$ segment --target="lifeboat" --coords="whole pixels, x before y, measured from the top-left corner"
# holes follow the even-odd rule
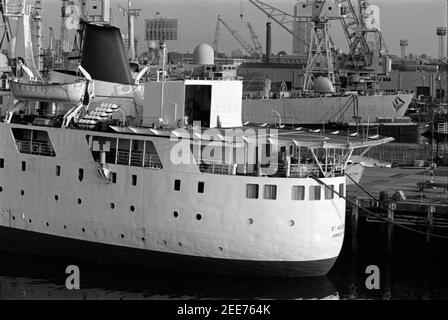
[[[16,80],[10,81],[10,87],[14,97],[20,100],[31,100],[66,103],[79,103],[83,98],[86,92],[87,84],[87,79],[80,79],[75,82],[59,84],[60,83],[43,83],[35,82],[26,83],[15,81]]]

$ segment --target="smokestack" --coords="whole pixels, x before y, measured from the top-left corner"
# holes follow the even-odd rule
[[[271,23],[269,20],[266,24],[266,56],[265,60],[266,62],[270,62],[271,48]]]

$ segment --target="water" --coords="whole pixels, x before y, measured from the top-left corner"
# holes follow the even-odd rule
[[[368,299],[448,299],[448,281],[446,251],[448,240],[433,240],[428,244],[425,237],[417,236],[406,231],[395,230],[392,255],[386,254],[385,225],[369,224],[360,227],[361,235],[358,239],[358,252],[353,254],[350,238],[350,231],[346,232],[345,244],[338,260],[331,272],[325,277],[297,279],[268,279],[221,276],[212,276],[166,272],[145,271],[134,269],[114,267],[76,261],[45,258],[0,252],[0,299],[154,299],[246,299]],[[71,264],[79,265],[81,273],[81,290],[68,291],[65,286],[66,275],[65,268]],[[380,290],[368,290],[364,284],[368,276],[365,272],[368,265],[377,265],[380,271]]]

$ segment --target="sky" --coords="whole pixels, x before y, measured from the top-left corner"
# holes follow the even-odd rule
[[[248,30],[240,20],[241,7],[244,21],[250,22],[264,48],[265,40],[265,29],[266,15],[247,0],[132,0],[132,7],[143,9],[136,25],[136,36],[144,40],[144,18],[154,18],[157,11],[163,17],[179,19],[179,41],[168,41],[168,48],[175,51],[192,52],[197,45],[203,43],[213,44],[216,24],[218,14],[222,19],[230,20],[232,27],[236,30],[251,44]],[[390,53],[400,55],[399,39],[407,39],[409,43],[407,53],[420,54],[424,53],[437,58],[439,43],[435,31],[436,27],[447,25],[447,0],[369,0],[370,4],[379,6],[381,11],[381,29]],[[42,0],[45,16],[44,26],[45,30],[52,26],[56,31],[60,29],[60,0]],[[292,40],[291,35],[272,22],[273,32],[273,53],[283,50],[291,54],[292,48]],[[111,6],[113,10],[113,23],[125,33],[127,26],[126,18],[117,11],[118,4],[127,5],[127,0],[111,0]],[[239,46],[228,31],[221,28],[220,49],[228,53]],[[347,45],[340,23],[332,23],[331,34],[336,46],[346,51]],[[296,0],[262,0],[284,11],[292,13]]]

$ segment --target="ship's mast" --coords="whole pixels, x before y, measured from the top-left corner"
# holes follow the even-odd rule
[[[128,0],[127,3],[127,8],[125,8],[119,4],[118,7],[119,11],[123,13],[122,14],[127,16],[128,28],[127,38],[128,40],[128,56],[131,61],[135,61],[136,59],[135,36],[135,19],[140,16],[141,9],[133,9],[130,0]]]

